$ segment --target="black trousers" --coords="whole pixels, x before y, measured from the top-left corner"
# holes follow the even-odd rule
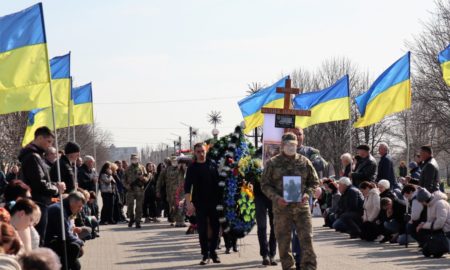
[[[112,193],[102,192],[101,195],[102,195],[103,205],[101,212],[101,222],[114,222],[113,216],[114,210],[114,193]]]
[[[144,197],[143,210],[143,217],[147,217],[152,218],[157,217],[157,210],[156,193],[154,185],[150,184],[148,185],[151,185],[147,187],[145,191]]]
[[[255,199],[256,215],[258,239],[260,247],[260,255],[263,257],[269,256],[274,258],[276,254],[276,247],[277,247],[274,229],[273,215],[272,208],[272,202],[267,197],[259,195],[255,195]],[[269,237],[269,241],[267,241],[267,216],[269,216],[270,233]]]
[[[199,236],[199,240],[201,249],[201,254],[205,257],[212,257],[217,256],[215,250],[218,244],[219,238],[219,227],[220,229],[218,213],[216,209],[212,207],[200,208],[196,206],[196,216]],[[211,230],[211,238],[208,238],[208,228],[212,229]]]
[[[35,227],[35,228],[40,236],[40,246],[43,246],[44,244],[45,237],[48,220],[48,206],[45,204],[41,203],[37,203],[39,208],[40,208],[41,213],[41,217],[39,222]]]
[[[73,270],[79,270],[81,269],[81,265],[78,259],[80,256],[81,247],[78,244],[74,243],[66,243],[67,249],[67,257],[68,269]],[[54,251],[60,258],[62,266],[64,270],[64,250],[63,246],[62,241],[58,240],[54,240],[47,246]]]

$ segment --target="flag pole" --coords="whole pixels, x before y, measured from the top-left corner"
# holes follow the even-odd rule
[[[70,141],[70,127],[71,123],[70,119],[71,115],[71,109],[72,91],[72,76],[70,76],[70,88],[68,106],[68,120],[67,137],[67,141]],[[69,76],[71,73],[71,51],[69,51]]]
[[[352,151],[352,124],[351,103],[351,99],[350,88],[349,77],[347,73],[347,83],[348,89],[349,103],[348,101],[349,109],[349,122],[348,120],[349,126],[349,130],[348,128],[349,136],[349,152],[351,155]]]
[[[64,210],[62,194],[63,193],[59,192],[60,207],[61,229],[61,236],[63,244],[63,259],[64,269],[68,270],[67,252],[66,239],[64,221]],[[53,129],[55,137],[55,147],[58,154],[59,149],[58,142],[58,136],[56,127],[55,114],[54,102],[52,84],[51,76],[50,65],[49,61],[47,61],[48,71],[48,75],[50,94],[52,113],[52,117]],[[40,8],[41,12],[42,24],[44,35],[45,41],[46,39],[45,51],[47,59],[49,59],[49,56],[46,37],[46,31],[44,21],[44,15],[43,10],[42,3],[39,3]],[[57,160],[56,164],[57,166],[57,173],[58,183],[61,183],[60,160]]]

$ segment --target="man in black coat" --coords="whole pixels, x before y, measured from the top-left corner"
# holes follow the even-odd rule
[[[365,181],[373,182],[376,180],[376,176],[377,164],[375,159],[370,153],[370,147],[365,144],[357,146],[357,154],[360,158],[356,164],[356,168],[354,172],[350,173],[350,177],[355,187],[359,187],[360,184]]]
[[[194,153],[196,158],[195,162],[188,167],[186,174],[184,190],[188,213],[195,213],[196,214],[201,251],[203,257],[199,265],[206,265],[210,257],[215,264],[221,262],[216,252],[216,248],[218,244],[219,236],[219,215],[216,208],[219,201],[219,177],[217,167],[213,162],[206,158],[206,149],[204,144],[199,143],[194,146]],[[210,237],[208,237],[210,229],[211,231]]]
[[[82,256],[83,252],[82,248],[84,243],[78,236],[74,234],[71,223],[70,218],[80,213],[86,201],[84,195],[79,192],[72,192],[67,198],[63,200],[64,226],[64,231],[66,238],[67,255],[68,269],[75,270],[81,269],[81,265],[77,259]],[[62,262],[64,263],[63,256],[63,248],[61,218],[61,205],[59,202],[51,205],[48,210],[49,216],[49,222],[45,240],[45,246],[50,248],[60,256]]]
[[[75,176],[73,166],[80,155],[80,146],[76,143],[72,142],[68,142],[65,147],[64,153],[58,161],[60,165],[61,180],[66,184],[66,189],[65,193],[70,193],[76,190],[78,186]],[[57,163],[55,162],[50,171],[51,180],[55,182],[58,181],[57,167]]]
[[[49,173],[49,169],[43,157],[46,150],[48,148],[53,144],[54,139],[54,135],[48,127],[40,127],[35,131],[33,143],[31,143],[21,150],[18,158],[22,165],[21,176],[22,180],[32,189],[32,200],[37,203],[41,211],[41,217],[40,222],[35,226],[41,238],[41,244],[43,244],[47,223],[48,216],[47,213],[48,206],[51,202],[52,197],[57,196],[59,192],[64,192],[65,188],[65,183],[60,183],[52,182]]]
[[[98,179],[97,174],[94,168],[95,168],[95,159],[91,156],[88,155],[84,157],[84,163],[78,168],[78,172],[77,174],[79,187],[89,191],[93,191],[96,192],[96,184]]]
[[[437,162],[433,156],[433,152],[431,146],[425,145],[420,148],[420,155],[422,162],[421,167],[422,171],[420,176],[419,183],[420,186],[427,189],[428,191],[432,193],[439,190],[440,184],[439,171],[439,167]]]
[[[394,169],[394,164],[392,159],[390,155],[389,154],[389,148],[387,144],[385,143],[380,143],[378,150],[381,157],[379,162],[378,165],[378,171],[376,181],[379,182],[379,181],[384,179],[389,181],[390,185],[390,189],[394,189],[399,188],[398,184],[396,180]]]
[[[337,184],[339,184],[338,188],[341,194],[342,194],[338,204],[338,209],[336,213],[337,219],[333,224],[333,228],[337,231],[349,233],[351,238],[358,238],[361,232],[360,227],[362,223],[363,208],[364,200],[363,196],[359,189],[352,185],[352,183],[350,179],[346,177],[342,177]]]

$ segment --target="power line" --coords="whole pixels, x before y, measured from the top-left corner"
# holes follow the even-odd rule
[[[233,96],[231,97],[216,97],[206,98],[186,99],[169,100],[149,101],[139,101],[119,102],[93,102],[97,105],[120,105],[139,104],[148,104],[165,103],[169,103],[190,102],[207,101],[220,100],[231,99],[242,98],[246,96]]]

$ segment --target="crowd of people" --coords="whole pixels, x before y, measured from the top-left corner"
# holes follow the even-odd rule
[[[450,236],[450,207],[447,196],[439,177],[439,168],[430,146],[425,145],[421,147],[413,162],[409,164],[409,173],[406,168],[405,163],[401,161],[397,173],[389,151],[388,144],[381,143],[378,148],[380,159],[378,163],[370,153],[369,145],[361,145],[357,147],[357,154],[354,158],[348,153],[341,155],[342,169],[340,179],[332,178],[325,178],[321,180],[321,185],[315,192],[316,201],[315,207],[320,208],[320,212],[324,218],[324,227],[334,228],[337,232],[348,233],[353,238],[359,238],[363,240],[394,243],[405,245],[414,241],[418,243],[424,255],[439,257],[448,252]],[[436,241],[431,245],[429,236],[441,234],[440,241]]]
[[[219,203],[219,171],[217,165],[207,158],[207,146],[201,143],[194,145],[194,158],[174,156],[157,165],[152,163],[141,164],[137,155],[131,155],[130,164],[124,160],[103,163],[97,173],[94,156],[80,157],[80,145],[69,141],[59,154],[53,146],[55,136],[47,127],[37,129],[34,141],[22,149],[18,157],[20,163],[11,165],[5,174],[0,171],[0,193],[2,200],[0,211],[0,264],[12,265],[13,269],[30,269],[29,265],[46,265],[47,269],[58,269],[65,264],[70,269],[81,269],[79,259],[84,253],[84,243],[100,236],[100,226],[121,223],[140,229],[142,223],[159,223],[164,216],[173,227],[187,227],[187,234],[198,233],[202,258],[199,264],[204,265],[211,260],[215,263],[222,263],[217,253],[223,235],[226,254],[240,251],[235,239],[221,229],[217,207]],[[422,146],[414,161],[407,165],[402,161],[396,170],[387,144],[381,143],[378,148],[379,162],[374,158],[368,145],[358,145],[356,156],[346,153],[341,156],[342,169],[337,176],[319,178],[325,167],[318,151],[303,144],[304,136],[302,129],[293,129],[283,135],[280,153],[267,161],[260,181],[251,181],[256,209],[257,232],[263,266],[278,265],[276,259],[277,243],[282,269],[317,269],[317,264],[312,242],[312,214],[324,217],[324,226],[363,240],[406,244],[415,240],[427,256],[441,256],[448,251],[448,240],[450,236],[450,207],[439,176],[439,169],[430,146]],[[283,180],[285,176],[301,178],[298,201],[286,201]],[[441,254],[427,244],[431,236],[439,233],[446,241],[441,241]],[[97,202],[97,195],[102,197],[101,210]]]

